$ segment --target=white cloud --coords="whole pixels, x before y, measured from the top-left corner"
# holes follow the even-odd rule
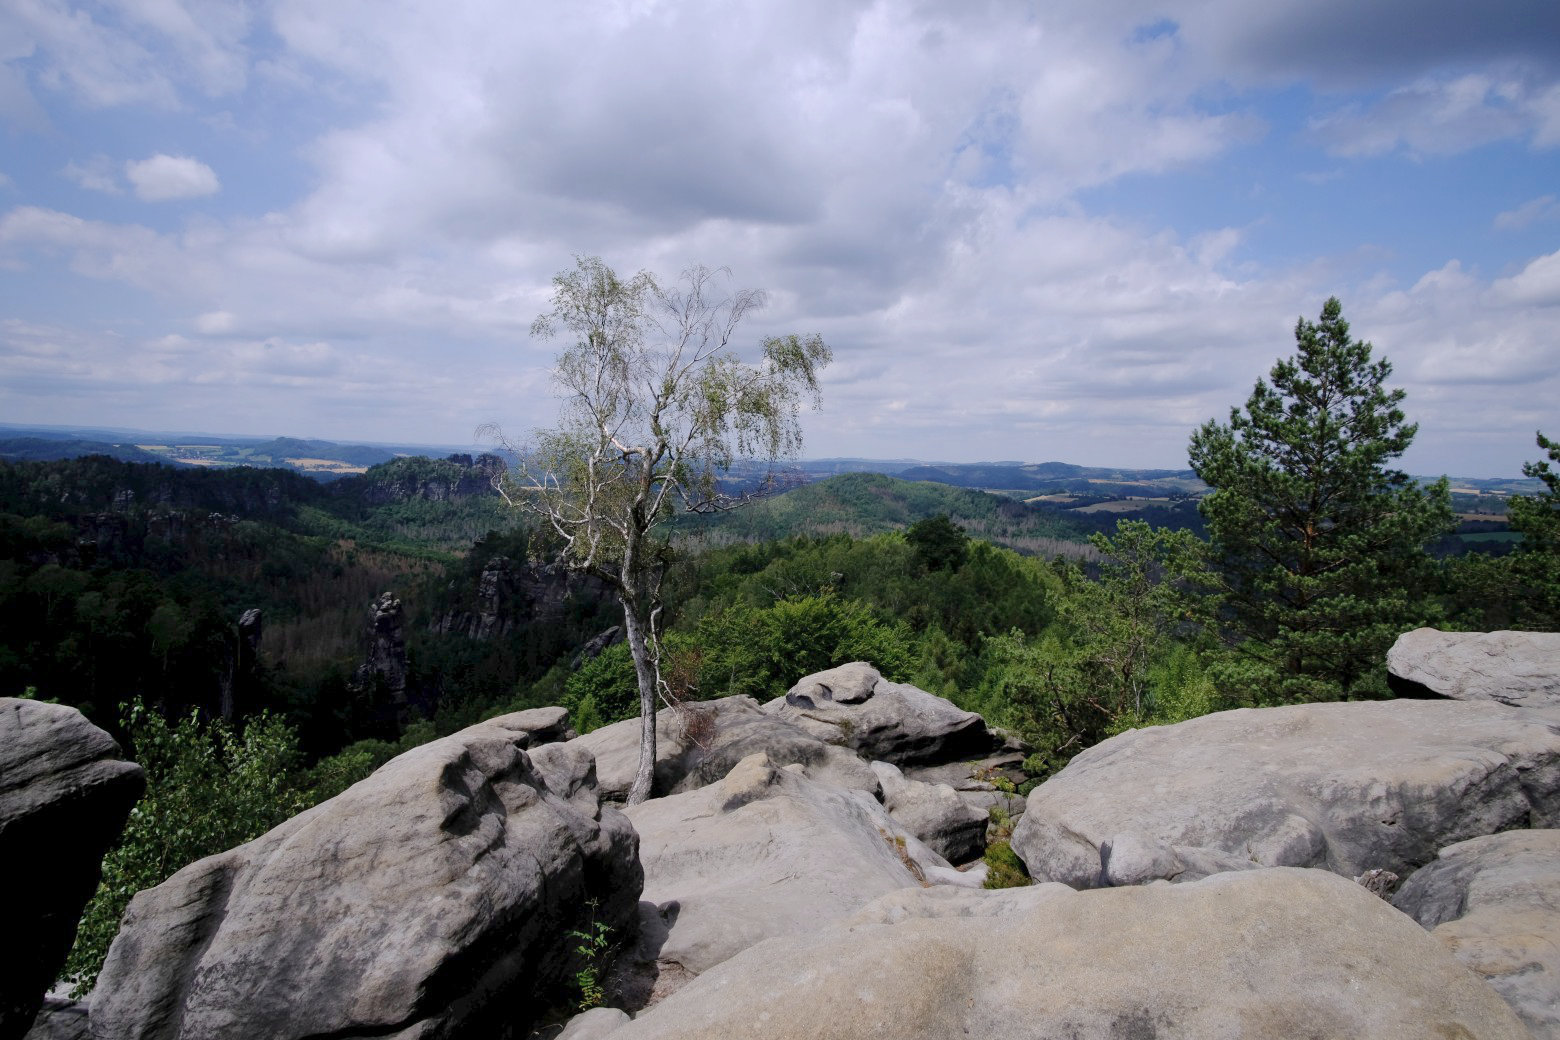
[[[207,165],[193,158],[158,154],[144,160],[125,162],[125,173],[139,198],[146,201],[160,201],[193,198],[215,194],[221,189],[216,173]]]
[[[1378,102],[1346,107],[1312,120],[1312,132],[1332,154],[1352,157],[1382,155],[1401,149],[1415,155],[1450,155],[1496,141],[1539,134],[1541,120],[1533,86],[1520,77],[1468,74],[1452,78],[1428,78],[1390,92]]]
[[[1560,218],[1560,202],[1554,195],[1545,195],[1528,201],[1512,210],[1500,212],[1494,219],[1493,225],[1497,230],[1523,230],[1535,224]]]
[[[85,189],[112,195],[122,194],[123,190],[118,179],[118,167],[106,155],[96,155],[83,162],[70,161],[61,172],[63,176]]]
[[[1495,291],[1505,298],[1516,303],[1543,306],[1552,306],[1560,304],[1560,251],[1533,259],[1519,274],[1495,282]]]
[[[232,331],[236,324],[235,316],[229,311],[214,311],[199,315],[195,320],[195,326],[198,331],[207,335],[214,335],[226,333]]]

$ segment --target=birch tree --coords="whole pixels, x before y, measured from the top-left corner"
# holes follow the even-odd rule
[[[804,400],[818,403],[818,372],[833,356],[819,335],[765,337],[757,362],[744,362],[732,346],[742,320],[765,303],[761,290],[723,291],[726,272],[691,266],[673,286],[663,286],[645,271],[623,280],[599,258],[583,257],[553,280],[552,308],[533,322],[532,336],[570,339],[552,371],[561,406],[557,426],[536,432],[500,488],[511,503],[533,512],[562,540],[564,562],[606,582],[622,602],[625,633],[637,679],[641,722],[640,760],[628,801],[634,804],[650,797],[654,773],[657,702],[673,703],[661,674],[662,583],[671,554],[662,526],[679,512],[710,512],[733,508],[755,494],[730,490],[724,480],[737,464],[796,457],[803,442],[798,413]]]

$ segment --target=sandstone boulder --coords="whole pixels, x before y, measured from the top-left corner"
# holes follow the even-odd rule
[[[146,782],[140,767],[124,760],[116,742],[74,708],[24,699],[0,698],[0,864],[12,887],[0,916],[0,1040],[14,1040],[26,1033],[71,949],[81,914],[99,884],[102,857],[118,837]]]
[[[527,753],[528,734],[496,719],[404,753],[336,798],[301,814],[246,845],[192,864],[132,900],[94,993],[91,1022],[97,1040],[216,1040],[238,1036],[260,1040],[336,1037],[427,1038],[460,1035],[507,1035],[535,1016],[551,990],[578,966],[568,932],[601,921],[621,935],[632,926],[642,879],[633,829],[620,813],[597,804],[591,757],[572,742],[546,744]]]
[[[1280,869],[1218,876],[1192,884],[1078,892],[1057,884],[999,892],[898,892],[864,909],[855,919],[760,944],[712,969],[661,1004],[607,1035],[613,1040],[728,1040],[853,1040],[864,1037],[928,1040],[962,1037],[1195,1040],[1283,1037],[1369,1037],[1373,1040],[1422,1040],[1426,1037],[1520,1040],[1527,1032],[1498,995],[1406,917],[1346,879],[1314,870]]]
[[[745,757],[762,751],[777,765],[801,764],[809,776],[835,785],[879,793],[879,782],[866,763],[856,756],[763,711],[752,697],[734,696],[662,710],[657,714],[657,758],[651,796],[657,797],[689,791],[720,780]],[[640,720],[633,719],[615,723],[579,737],[577,742],[596,756],[598,784],[602,797],[619,801],[627,799],[639,762]]]
[[[1401,635],[1388,652],[1387,663],[1391,684],[1405,696],[1432,696],[1463,700],[1483,700],[1529,708],[1560,708],[1560,633],[1503,631],[1489,632],[1442,632],[1432,628],[1422,628]]]
[[[1393,903],[1427,929],[1450,950],[1456,959],[1489,981],[1525,1022],[1536,1040],[1560,1040],[1560,830],[1519,830],[1472,839],[1441,850],[1439,859],[1416,872],[1399,892]]]
[[[1029,795],[1011,843],[1034,877],[1082,887],[1139,883],[1157,878],[1185,881],[1227,870],[1280,865],[1322,867],[1352,878],[1376,867],[1406,876],[1450,843],[1511,828],[1553,825],[1560,817],[1560,733],[1531,712],[1488,703],[1403,700],[1386,702],[1330,703],[1222,712],[1170,726],[1128,731],[1085,751]]]
[[[894,820],[949,862],[957,864],[980,858],[985,848],[989,813],[965,802],[953,788],[944,784],[930,784],[908,779],[898,768],[889,763],[875,762],[870,766],[881,782],[884,806]]]
[[[764,710],[831,744],[848,748],[865,758],[901,765],[948,761],[979,756],[995,749],[1000,742],[978,714],[961,710],[947,700],[906,684],[887,682],[870,664],[856,662],[806,676],[785,695],[766,704]]]
[[[797,767],[779,768],[762,753],[743,760],[720,782],[689,792],[645,802],[625,810],[639,834],[645,884],[643,896],[656,918],[642,922],[641,934],[649,941],[642,957],[657,998],[671,988],[659,976],[678,981],[703,972],[766,938],[811,932],[825,922],[847,916],[878,895],[907,886],[966,881],[948,863],[898,826],[882,807],[867,794],[809,780]]]

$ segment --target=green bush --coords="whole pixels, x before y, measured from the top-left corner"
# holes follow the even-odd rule
[[[240,730],[218,719],[202,724],[193,713],[172,723],[137,700],[124,709],[124,725],[132,756],[147,773],[147,793],[132,811],[118,845],[105,856],[100,886],[85,911],[63,973],[73,981],[78,995],[92,988],[132,895],[160,883],[185,865],[249,841],[308,807],[312,800],[295,781],[301,756],[296,733],[279,718],[263,714],[250,719]]]
[[[1029,886],[1032,882],[1021,860],[1006,841],[996,841],[989,843],[983,857],[988,869],[988,873],[983,887],[987,889],[998,889]]]

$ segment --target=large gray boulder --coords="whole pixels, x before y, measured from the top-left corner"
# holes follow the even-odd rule
[[[924,1040],[995,1036],[1014,1040],[1228,1039],[1277,1037],[1522,1040],[1528,1033],[1499,996],[1410,920],[1352,882],[1321,871],[1281,869],[1217,876],[1197,883],[1082,892],[1056,885],[989,893],[895,893],[861,911],[855,919],[760,944],[714,968],[662,1003],[608,1034],[611,1040],[855,1040],[866,1037]]]
[[[839,786],[879,793],[879,783],[867,764],[856,756],[763,711],[753,697],[735,696],[664,709],[657,713],[657,749],[652,798],[690,791],[720,780],[744,758],[763,752],[777,765],[799,764],[814,778]],[[608,725],[576,739],[596,757],[599,789],[603,798],[619,801],[627,799],[639,762],[641,723],[637,718]]]
[[[1514,831],[1472,839],[1443,849],[1438,859],[1415,873],[1400,890],[1393,903],[1433,933],[1459,961],[1489,981],[1516,1011],[1537,1040],[1560,1039],[1560,831],[1547,829]]]
[[[995,750],[1001,743],[978,714],[964,711],[945,699],[908,685],[885,681],[874,667],[864,662],[855,662],[804,677],[785,696],[766,703],[763,710],[795,725],[826,742],[851,749],[864,758],[902,765],[951,761],[979,756]]]
[[[94,993],[90,1024],[97,1040],[298,1040],[302,1038],[506,1036],[531,1020],[577,963],[568,932],[603,922],[619,937],[631,932],[642,880],[633,828],[620,813],[597,803],[591,755],[570,741],[524,750],[531,737],[517,719],[499,718],[406,752],[348,790],[237,849],[196,862],[132,900]]]
[[[116,742],[74,708],[24,699],[0,698],[0,863],[11,888],[0,915],[0,1040],[15,1040],[26,1033],[70,951],[82,911],[98,887],[102,857],[119,836],[132,807],[145,789],[145,776],[140,767],[124,760]]]
[[[631,806],[625,810],[638,832],[645,875],[644,899],[658,920],[647,920],[641,930],[648,942],[642,957],[656,998],[670,990],[670,983],[702,973],[758,942],[776,936],[802,934],[850,914],[878,895],[911,885],[974,882],[903,830],[870,795],[810,780],[795,766],[780,769],[766,755],[758,754],[743,760],[720,782],[692,791]]]
[[[907,779],[901,771],[890,763],[876,762],[870,765],[882,784],[883,806],[894,820],[951,863],[964,863],[980,858],[985,849],[989,812],[968,803],[951,787],[945,784],[933,784]]]
[[[1442,632],[1432,628],[1421,628],[1401,635],[1387,653],[1389,680],[1403,695],[1429,695],[1460,700],[1482,700],[1529,708],[1560,708],[1560,633],[1503,631],[1487,632]]]
[[[1384,702],[1330,703],[1222,712],[1170,726],[1129,731],[1088,749],[1028,796],[1026,812],[1016,826],[1011,844],[1036,879],[1061,881],[1076,887],[1133,884],[1160,878],[1185,881],[1227,870],[1280,865],[1322,867],[1353,878],[1377,867],[1405,877],[1452,842],[1512,828],[1553,825],[1560,820],[1560,733],[1532,712],[1488,703],[1401,700]]]

